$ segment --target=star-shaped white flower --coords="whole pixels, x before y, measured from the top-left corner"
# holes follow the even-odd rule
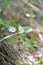
[[[22,26],[19,26],[18,30],[19,28],[19,33],[23,33],[24,32],[24,28]]]
[[[16,28],[14,26],[10,26],[8,30],[10,30],[8,31],[13,33],[16,32]]]

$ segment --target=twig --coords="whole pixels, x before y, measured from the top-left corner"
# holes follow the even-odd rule
[[[19,34],[23,34],[21,33],[16,33],[9,35],[1,39],[0,40],[1,43],[2,41],[8,39],[13,36]],[[30,33],[32,31],[38,33],[43,33],[43,30],[36,29],[34,30],[33,28],[32,30],[27,33]],[[25,31],[24,33],[26,33]],[[40,36],[40,35],[39,34],[39,36]]]
[[[41,33],[43,33],[43,30],[41,30],[37,28],[36,31],[41,41],[41,43],[43,43],[43,39]]]
[[[16,62],[14,61],[6,55],[4,55],[4,54],[0,52],[0,56],[1,55],[7,60],[13,64],[16,64]]]
[[[8,39],[13,36],[19,34],[23,34],[21,33],[16,33],[9,35],[1,39],[0,40],[1,43],[2,41]]]
[[[15,35],[15,33],[10,35],[9,35],[1,39],[0,42],[2,42],[2,41],[11,37]]]
[[[41,41],[41,43],[43,43],[43,39],[40,33],[38,34]]]

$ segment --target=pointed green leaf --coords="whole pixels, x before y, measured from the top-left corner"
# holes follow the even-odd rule
[[[8,30],[9,29],[11,25],[10,25],[6,23],[5,26]]]
[[[24,26],[26,27],[23,27],[25,32],[27,33],[31,31],[32,29],[32,28],[28,26]]]
[[[40,62],[36,61],[31,64],[33,65],[38,65],[39,63]]]
[[[15,20],[11,20],[11,25],[15,27],[17,32],[18,32],[18,25]]]
[[[36,46],[34,47],[41,48],[41,45],[38,43],[33,45]]]
[[[26,41],[25,43],[24,41],[24,45],[23,48],[27,48],[31,46],[29,42],[30,41]]]
[[[36,51],[35,50],[32,45],[30,48],[31,53],[32,52]]]
[[[26,39],[26,35],[25,34],[21,34],[19,35],[20,39],[22,39],[25,43]]]
[[[3,9],[7,7],[7,6],[11,1],[12,0],[7,0],[4,2],[3,3],[0,8],[1,9]]]
[[[0,17],[0,25],[4,25],[4,23]]]
[[[30,39],[30,44],[33,45],[35,40],[35,38],[33,34]]]
[[[30,14],[30,18],[31,17],[35,16],[33,11],[31,9],[29,13]]]

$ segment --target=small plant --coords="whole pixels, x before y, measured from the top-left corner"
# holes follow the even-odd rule
[[[35,39],[34,35],[32,35],[29,41],[24,42],[24,48],[29,48],[33,53],[35,51],[34,47],[37,48],[41,48],[41,45],[38,43],[34,44]]]
[[[39,63],[43,63],[43,56],[42,56],[38,59]]]
[[[32,30],[33,29],[28,26],[22,27],[22,26],[17,24],[13,19],[11,22],[11,24],[4,23],[0,17],[0,22],[1,30],[0,31],[2,31],[2,27],[4,31],[4,27],[8,32],[13,33],[15,34],[9,38],[10,43],[12,44],[17,42],[18,38],[22,40],[24,43],[23,49],[24,47],[24,49],[28,47],[32,52],[35,50],[34,47],[39,48],[41,48],[41,45],[39,43],[35,44],[34,45],[35,37],[33,34],[30,39],[30,40],[27,41],[26,36],[26,34]]]
[[[26,13],[26,17],[32,18],[36,17],[35,13],[31,10],[30,9],[29,13]]]
[[[41,64],[43,63],[43,56],[41,56],[38,60],[38,61],[33,62],[32,65],[36,65]]]

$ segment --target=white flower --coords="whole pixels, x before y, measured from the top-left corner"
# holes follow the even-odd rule
[[[26,15],[25,13],[26,17],[31,17],[30,14],[26,13]],[[31,16],[34,18],[35,16],[36,15]]]
[[[27,12],[26,17],[30,17],[30,13],[29,15]]]
[[[15,26],[10,26],[8,30],[10,31],[8,32],[13,32],[11,33],[16,32],[16,28],[13,27]]]
[[[24,30],[22,26],[19,26],[18,30],[19,28],[19,33],[23,33],[24,31]]]

